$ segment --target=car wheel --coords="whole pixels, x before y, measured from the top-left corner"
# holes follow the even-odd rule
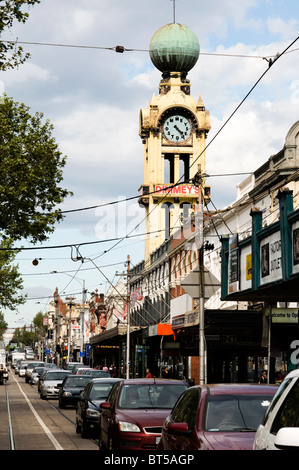
[[[82,421],[81,430],[81,436],[82,438],[86,438],[88,435],[88,428],[84,422],[85,421]]]
[[[100,433],[99,438],[99,449],[100,451],[105,450],[105,447],[102,440],[101,435]]]

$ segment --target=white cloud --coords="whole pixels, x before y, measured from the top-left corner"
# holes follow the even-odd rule
[[[298,35],[299,29],[299,25],[298,20],[292,19],[288,21],[282,21],[284,20],[279,17],[275,17],[277,18],[269,18],[267,21],[267,26],[271,34],[279,37],[284,40],[290,40],[295,39]]]
[[[112,201],[124,196],[134,196],[143,182],[143,146],[138,135],[139,111],[151,100],[153,93],[157,94],[161,75],[151,63],[147,49],[156,30],[165,24],[172,22],[172,2],[157,0],[146,2],[135,0],[45,0],[29,10],[30,16],[26,25],[18,24],[6,38],[25,41],[105,47],[114,47],[118,45],[139,50],[118,54],[112,50],[29,45],[23,45],[24,50],[31,53],[31,60],[16,70],[1,75],[7,94],[31,107],[33,111],[40,110],[54,124],[54,132],[61,151],[68,156],[63,185],[76,193],[63,204],[64,209],[80,208]],[[212,126],[207,142],[208,144],[255,82],[268,67],[267,60],[230,57],[231,54],[269,56],[281,52],[298,34],[299,3],[292,0],[285,0],[283,10],[279,9],[282,2],[255,0],[212,0],[204,3],[197,0],[181,0],[176,3],[176,20],[192,29],[198,37],[202,51],[226,54],[226,56],[200,56],[198,63],[188,76],[191,82],[191,94],[197,98],[200,94],[211,115]],[[294,52],[279,59],[206,151],[207,173],[212,174],[234,173],[253,171],[283,147],[285,136],[292,124],[298,120],[299,87],[297,65],[298,52]],[[122,235],[127,230],[131,230],[142,213],[136,205],[126,204],[123,213],[120,205],[112,208],[105,214],[103,209],[68,214],[51,236],[47,246],[90,241],[111,233]],[[143,258],[143,247],[132,239],[119,244],[109,252],[110,244],[82,246],[83,254],[97,256],[97,263],[108,264],[125,260],[130,252],[134,264]],[[236,198],[236,184],[246,177],[239,176],[207,178],[212,188],[212,197],[218,209],[229,204]],[[79,266],[70,259],[70,248],[59,251],[52,250],[29,253],[43,259],[35,271],[76,270]],[[36,288],[35,293],[54,291],[56,280],[50,277],[27,276],[25,280],[25,289]],[[103,277],[98,273],[81,272],[88,287],[103,282]],[[21,271],[28,272],[30,260],[21,262]],[[34,307],[31,303],[26,309],[32,319]],[[106,225],[107,231],[102,234],[101,219]],[[66,284],[57,279],[59,290]],[[26,258],[22,252],[19,257]]]

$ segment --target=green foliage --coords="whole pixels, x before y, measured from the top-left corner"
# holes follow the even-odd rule
[[[28,12],[23,10],[25,8],[40,3],[40,0],[2,0],[0,8],[0,33],[11,28],[15,20],[20,23],[25,23],[29,16]],[[5,70],[14,68],[25,62],[30,57],[30,53],[24,53],[23,48],[12,42],[0,42],[0,70]]]
[[[1,155],[0,166],[0,205],[1,209],[0,228],[0,235],[4,238],[18,239],[25,238],[30,240],[34,243],[38,241],[43,241],[47,239],[47,233],[54,232],[54,222],[62,220],[61,210],[54,208],[63,201],[66,196],[72,193],[60,187],[59,183],[63,180],[62,170],[66,163],[66,157],[62,157],[55,140],[51,134],[53,127],[48,120],[42,123],[43,113],[37,113],[32,117],[29,112],[29,108],[23,104],[15,103],[11,98],[5,97],[4,104],[0,106],[0,151]]]
[[[34,346],[35,343],[41,340],[41,338],[45,336],[47,332],[47,326],[43,326],[43,319],[45,316],[41,311],[33,318],[33,327],[17,328],[14,333],[14,337],[13,340],[19,344],[17,345],[30,346]]]
[[[3,340],[3,336],[8,326],[9,325],[5,322],[3,314],[0,311],[0,340]]]
[[[6,308],[13,310],[19,305],[25,302],[25,297],[18,295],[18,291],[23,288],[22,280],[18,271],[18,266],[12,264],[16,254],[17,253],[9,250],[11,245],[9,240],[3,240],[0,244],[0,303],[1,307]]]

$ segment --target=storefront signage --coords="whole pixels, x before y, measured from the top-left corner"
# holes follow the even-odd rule
[[[282,279],[281,245],[281,241],[280,232],[278,231],[262,240],[260,247],[260,251],[261,267],[260,265],[261,279],[260,284],[263,285],[267,283]]]
[[[292,247],[293,269],[293,273],[299,273],[299,221],[297,221],[292,227]]]
[[[239,254],[238,239],[238,235],[234,235],[230,240],[229,247],[229,283],[228,287],[229,293],[233,293],[239,291]]]
[[[167,194],[178,196],[194,196],[198,195],[198,187],[190,185],[180,185],[173,187],[169,185],[165,185],[161,184],[163,185],[155,185],[155,196],[164,196]]]
[[[272,308],[271,311],[271,322],[274,323],[288,323],[297,324],[298,322],[298,310],[297,308],[291,309],[293,308]],[[270,310],[269,308],[266,308],[265,311],[266,316],[269,316]]]
[[[188,312],[188,313],[174,317],[173,316],[172,322],[172,326],[173,330],[178,329],[184,327],[188,327],[196,325],[200,324],[199,323],[199,316],[198,312]]]

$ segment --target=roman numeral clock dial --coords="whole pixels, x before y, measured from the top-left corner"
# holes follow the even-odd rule
[[[178,114],[170,116],[166,119],[164,123],[163,128],[164,135],[169,142],[179,143],[183,142],[189,138],[191,131],[191,124],[187,118]]]

